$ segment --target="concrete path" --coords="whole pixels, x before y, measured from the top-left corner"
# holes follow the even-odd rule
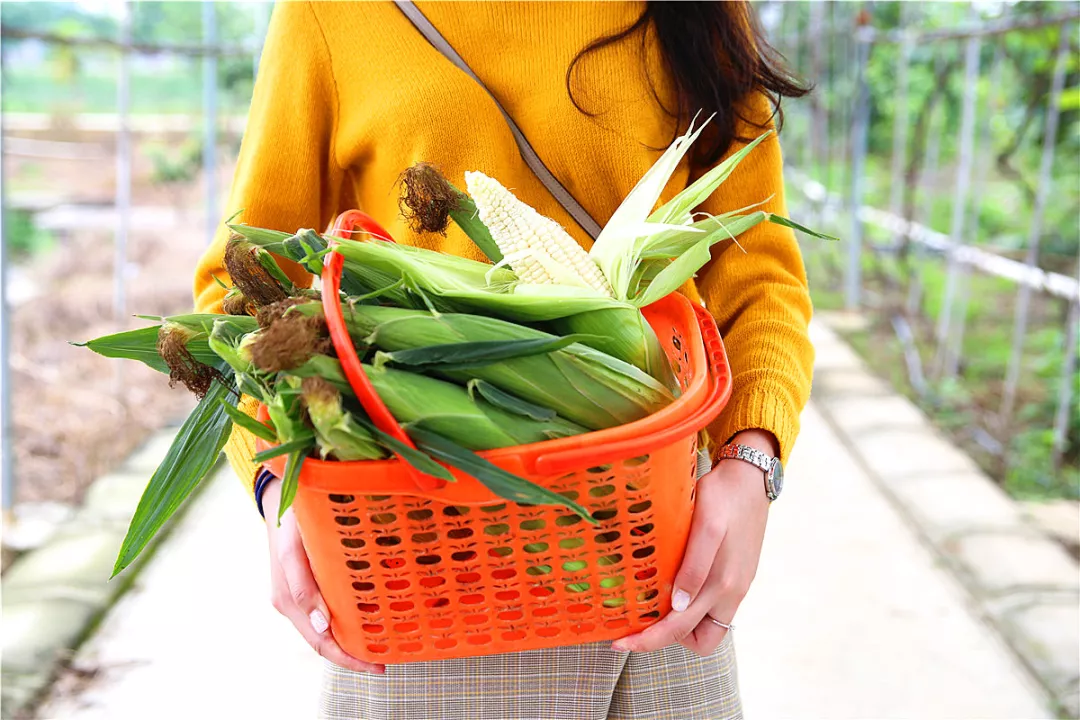
[[[786,495],[774,508],[759,577],[737,620],[741,684],[749,719],[792,718],[1053,718],[1045,695],[992,630],[976,618],[960,585],[935,562],[934,557],[849,455],[813,405],[804,416],[804,431],[789,467]],[[60,681],[38,717],[77,720],[228,718],[313,718],[321,663],[269,605],[265,537],[239,484],[224,472],[218,477],[74,661],[79,672]]]

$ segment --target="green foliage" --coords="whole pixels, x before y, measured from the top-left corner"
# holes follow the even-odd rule
[[[6,209],[4,220],[4,241],[12,255],[12,259],[16,261],[38,253],[45,252],[53,246],[54,239],[51,233],[40,229],[35,225],[33,215],[29,211],[21,209]]]

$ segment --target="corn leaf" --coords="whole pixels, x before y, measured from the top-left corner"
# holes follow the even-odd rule
[[[639,256],[641,260],[676,258],[706,238],[713,244],[737,237],[748,230],[768,219],[768,213],[758,211],[745,216],[722,216],[710,217],[695,223],[691,226],[710,230],[707,236],[679,232],[665,233],[645,243]]]
[[[492,263],[497,263],[503,260],[503,255],[494,241],[488,228],[480,221],[475,203],[467,194],[458,190],[460,194],[457,209],[450,211],[450,217],[474,243]]]
[[[838,237],[829,235],[815,231],[787,218],[769,213],[767,218],[769,222],[793,229],[816,238],[833,241],[839,241]]]
[[[294,452],[306,450],[314,446],[314,434],[308,434],[272,447],[255,454],[251,460],[256,464],[260,464],[279,456],[289,454]]]
[[[587,337],[580,335],[549,336],[518,340],[502,340],[450,343],[379,353],[383,360],[423,370],[450,372],[488,365],[507,360],[551,353],[578,342],[587,342]]]
[[[456,478],[444,467],[422,452],[406,444],[377,428],[374,424],[367,420],[357,418],[357,421],[376,437],[376,439],[399,458],[422,473],[451,482],[456,482]]]
[[[635,300],[641,306],[646,306],[666,296],[680,287],[711,259],[710,248],[711,240],[707,238],[702,240],[674,260],[658,273],[653,280]]]
[[[649,216],[649,222],[674,223],[682,224],[689,221],[691,211],[707,199],[731,174],[740,163],[755,147],[772,134],[770,130],[762,134],[706,173]]]
[[[223,408],[223,404],[234,404],[238,398],[231,388],[231,371],[225,369],[226,382],[214,383],[209,391],[183,423],[163,460],[153,474],[141,498],[122,545],[112,573],[113,578],[131,564],[213,467],[230,434],[233,424],[229,415]]]
[[[169,369],[157,351],[158,327],[154,326],[109,335],[84,342],[71,342],[71,346],[86,347],[105,357],[137,360],[160,372],[168,374]]]
[[[471,395],[478,394],[493,405],[509,412],[542,421],[548,421],[554,419],[557,413],[552,409],[529,402],[502,390],[496,386],[482,379],[471,379],[466,385]]]
[[[284,513],[291,505],[295,497],[298,487],[298,482],[301,469],[306,456],[306,450],[295,450],[288,455],[285,472],[281,482],[280,499],[278,511],[278,522],[280,527],[280,521]]]
[[[408,433],[421,449],[433,457],[474,477],[498,496],[511,501],[536,505],[556,505],[566,507],[593,524],[599,524],[582,505],[505,470],[437,434],[415,427],[405,427]]]
[[[225,400],[221,400],[222,409],[229,415],[234,424],[239,426],[256,436],[268,442],[275,443],[279,441],[275,432],[272,428],[240,410]]]

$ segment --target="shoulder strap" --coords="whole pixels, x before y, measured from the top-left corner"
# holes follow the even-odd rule
[[[432,46],[445,56],[448,60],[478,83],[490,96],[505,119],[516,141],[523,160],[552,195],[585,231],[594,239],[600,234],[601,227],[558,180],[544,164],[517,125],[498,100],[434,26],[410,0],[394,0],[395,4]]]

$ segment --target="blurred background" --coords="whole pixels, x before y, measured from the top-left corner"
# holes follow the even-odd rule
[[[785,106],[784,145],[791,217],[841,237],[841,243],[802,243],[817,315],[894,392],[920,407],[933,431],[967,456],[1035,528],[1075,564],[1080,522],[1080,285],[1080,3],[1070,2],[760,2],[755,5],[768,37],[815,92]],[[212,235],[231,177],[271,7],[269,2],[2,2],[2,330],[0,334],[5,596],[9,573],[81,515],[94,482],[131,466],[132,453],[161,437],[193,406],[190,396],[143,366],[106,360],[68,343],[140,325],[133,312],[164,315],[189,310],[191,269]],[[77,669],[70,653],[32,656],[43,667],[58,659]],[[1051,694],[1080,697],[1077,681],[1066,678]],[[120,594],[115,582],[92,617],[100,618]],[[925,537],[898,524],[912,548],[924,548]],[[885,716],[867,705],[840,718]],[[72,648],[88,635],[84,628],[68,634]],[[812,475],[815,459],[805,450],[800,463]],[[928,551],[920,562],[930,567],[941,558]],[[41,700],[40,686],[17,700]]]

